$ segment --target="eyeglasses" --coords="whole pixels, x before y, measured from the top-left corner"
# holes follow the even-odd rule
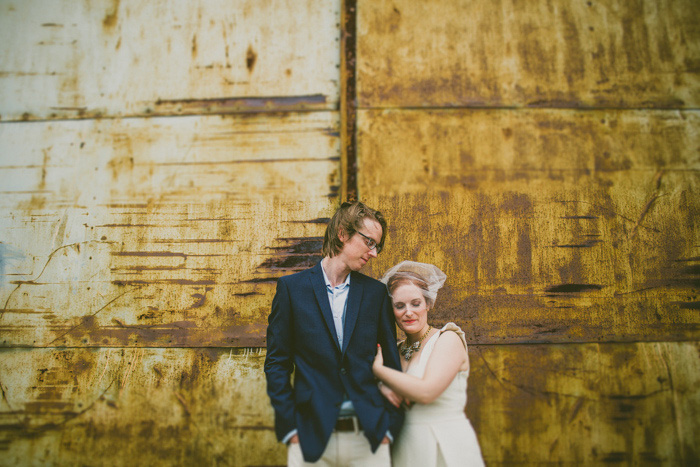
[[[377,254],[381,253],[382,249],[383,248],[379,245],[378,245],[376,241],[370,237],[358,231],[355,231],[364,238],[366,246],[371,250],[376,249]]]

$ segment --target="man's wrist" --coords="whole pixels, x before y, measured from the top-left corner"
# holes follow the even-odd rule
[[[284,444],[288,444],[291,439],[298,433],[297,429],[295,429],[291,431],[282,439],[282,443]]]

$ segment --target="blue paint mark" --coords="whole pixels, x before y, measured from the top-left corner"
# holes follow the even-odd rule
[[[6,283],[5,276],[5,270],[10,261],[19,260],[26,258],[22,251],[12,246],[2,242],[0,242],[0,284]]]

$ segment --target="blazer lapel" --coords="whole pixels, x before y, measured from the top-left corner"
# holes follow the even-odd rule
[[[363,292],[362,276],[354,272],[351,272],[350,287],[346,310],[345,321],[343,331],[344,336],[342,352],[344,355],[350,340],[358,318]]]
[[[339,351],[340,348],[330,305],[326,286],[321,269],[321,263],[319,262],[311,271],[310,280],[322,315],[329,331],[332,335],[336,347]]]

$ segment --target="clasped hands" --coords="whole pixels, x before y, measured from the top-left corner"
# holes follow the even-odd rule
[[[410,408],[413,402],[402,396],[401,396],[380,381],[379,380],[378,386],[382,395],[393,405],[398,408],[402,406],[406,408]],[[382,353],[380,344],[377,344],[377,352],[373,364],[373,370],[376,376],[380,368],[384,366]]]

